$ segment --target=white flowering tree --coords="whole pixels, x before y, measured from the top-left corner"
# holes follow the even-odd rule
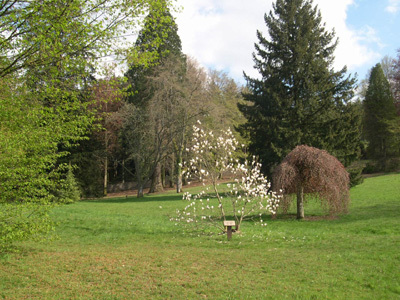
[[[244,220],[250,218],[258,218],[262,226],[266,225],[261,217],[267,213],[275,214],[281,197],[270,190],[270,184],[260,171],[261,165],[255,161],[242,163],[233,156],[237,153],[238,143],[229,128],[216,137],[212,131],[206,132],[198,126],[194,126],[193,142],[191,147],[186,150],[193,156],[183,165],[184,173],[189,182],[193,180],[201,181],[206,187],[197,194],[184,193],[183,199],[187,201],[185,208],[177,211],[177,217],[170,220],[177,222],[189,223],[201,228],[212,226],[224,230],[223,221],[234,220],[236,224],[235,230],[239,231]],[[218,182],[223,174],[231,176],[233,182],[220,186]]]

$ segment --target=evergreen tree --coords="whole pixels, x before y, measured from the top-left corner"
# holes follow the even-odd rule
[[[135,64],[130,67],[126,75],[129,86],[129,95],[126,101],[131,104],[124,107],[124,139],[128,157],[135,162],[135,171],[138,184],[138,196],[142,196],[143,187],[151,177],[152,181],[150,192],[159,191],[163,189],[161,177],[161,164],[171,142],[170,126],[165,127],[164,116],[172,113],[163,110],[167,98],[175,94],[175,88],[171,86],[165,97],[161,96],[166,90],[156,83],[158,76],[166,70],[173,59],[176,72],[172,75],[179,79],[183,80],[186,70],[185,62],[186,58],[182,53],[182,48],[177,26],[165,2],[161,1],[154,5],[144,23],[144,28],[140,31],[135,47],[141,54],[150,53],[149,63],[143,64]],[[130,137],[135,137],[136,141],[129,141]]]
[[[398,115],[400,115],[400,49],[397,50],[398,54],[396,59],[394,59],[393,69],[392,86],[393,95],[395,99]]]
[[[148,78],[154,75],[155,67],[165,61],[167,57],[173,56],[181,60],[182,65],[186,59],[182,53],[182,47],[180,38],[178,34],[178,28],[166,4],[161,0],[159,5],[153,6],[153,10],[149,13],[145,20],[143,29],[139,33],[138,37],[135,44],[135,48],[142,56],[146,54],[150,56],[145,63],[133,64],[125,74],[128,80],[130,95],[127,101],[141,106],[146,104],[153,95],[152,90],[149,86]]]
[[[72,203],[80,200],[81,194],[77,180],[76,180],[71,166],[69,166],[65,179],[61,186],[58,197],[59,197],[59,201],[62,203]]]
[[[350,104],[356,80],[346,75],[346,67],[337,72],[333,70],[334,52],[338,42],[334,38],[334,32],[327,32],[320,13],[311,0],[277,0],[270,14],[265,16],[265,22],[268,28],[270,39],[266,39],[259,30],[257,34],[259,43],[255,45],[256,52],[253,56],[256,68],[260,74],[260,79],[252,78],[245,75],[250,92],[243,95],[249,104],[239,106],[248,121],[240,130],[251,139],[250,151],[259,156],[268,174],[295,146],[304,144],[326,150],[346,164],[358,157],[361,116],[357,106]]]
[[[390,84],[385,76],[381,65],[378,63],[372,70],[369,80],[369,84],[364,101],[364,110],[365,114],[364,123],[364,130],[365,136],[369,143],[368,148],[368,154],[369,158],[378,159],[384,161],[388,158],[397,155],[399,152],[398,145],[396,145],[396,135],[399,135],[399,126],[397,126],[397,130],[392,130],[395,128],[399,118],[396,113],[396,109],[393,96],[391,92]]]

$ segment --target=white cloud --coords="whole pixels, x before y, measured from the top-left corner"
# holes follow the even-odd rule
[[[400,10],[400,0],[389,0],[389,2],[386,8],[386,11],[390,13],[395,14]]]
[[[265,27],[263,16],[272,8],[272,1],[258,0],[247,1],[239,0],[179,0],[178,3],[184,7],[183,12],[177,16],[177,21],[179,28],[179,33],[182,40],[184,52],[196,58],[202,64],[216,69],[229,71],[230,76],[238,80],[242,80],[243,70],[254,76],[252,56],[256,39],[256,31],[259,30],[263,31]]]
[[[369,45],[376,43],[381,47],[382,45],[378,37],[376,32],[372,27],[366,26],[360,30],[351,28],[347,24],[347,11],[350,6],[355,4],[355,0],[343,0],[331,1],[317,0],[316,2],[321,11],[322,17],[326,25],[327,30],[335,29],[336,35],[339,39],[339,43],[335,53],[335,68],[340,69],[346,65],[350,71],[354,71],[357,68],[376,60],[380,59],[380,54],[373,50]]]
[[[238,0],[178,0],[178,5],[184,7],[183,12],[177,15],[177,22],[184,52],[198,60],[202,65],[225,71],[232,77],[243,82],[242,72],[244,71],[251,76],[257,76],[257,72],[253,68],[252,54],[254,50],[254,43],[258,42],[255,31],[260,30],[266,34],[267,30],[264,20],[264,14],[269,12],[272,8],[272,0],[254,0],[250,1]],[[338,0],[334,1],[320,0],[315,0],[313,4],[317,4],[321,12],[327,31],[335,28],[336,34],[339,39],[339,45],[335,54],[335,68],[340,69],[346,64],[350,71],[367,63],[379,59],[379,54],[373,51],[368,47],[368,43],[379,43],[377,36],[372,28],[365,28],[361,31],[353,30],[346,24],[348,8],[353,5],[355,0]]]

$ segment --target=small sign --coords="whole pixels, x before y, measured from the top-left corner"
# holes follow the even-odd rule
[[[229,226],[235,226],[235,221],[224,221],[224,226],[228,227]]]

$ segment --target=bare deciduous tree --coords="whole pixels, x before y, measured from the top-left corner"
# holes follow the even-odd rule
[[[207,104],[207,98],[205,94],[204,86],[206,81],[206,72],[199,66],[195,60],[188,57],[184,65],[179,57],[170,56],[169,58],[164,60],[162,65],[155,68],[154,76],[148,79],[153,91],[153,95],[151,102],[155,104],[152,109],[153,112],[159,111],[159,116],[155,121],[159,123],[158,126],[162,126],[166,128],[170,144],[168,151],[164,156],[169,156],[169,160],[173,162],[173,166],[170,169],[170,175],[175,176],[177,192],[182,192],[182,172],[183,152],[191,133],[192,127],[200,116],[204,114]],[[153,177],[153,182],[159,182],[159,179]],[[159,177],[159,173],[157,169],[155,175]]]

